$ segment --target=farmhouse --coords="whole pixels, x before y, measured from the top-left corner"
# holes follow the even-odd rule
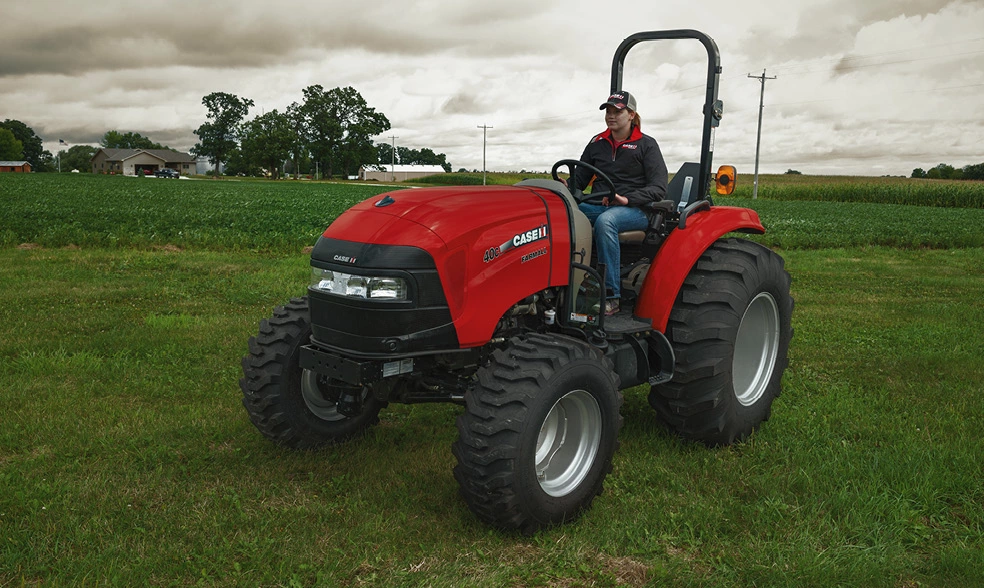
[[[362,166],[359,171],[359,179],[364,180],[395,182],[400,182],[445,173],[444,168],[439,165],[409,165],[381,166]]]
[[[14,172],[27,173],[31,172],[31,166],[29,162],[25,161],[0,161],[0,172]]]
[[[91,160],[92,172],[104,174],[108,173],[132,176],[142,172],[149,175],[162,168],[170,168],[174,169],[183,175],[189,175],[196,172],[196,158],[192,155],[171,150],[145,149],[109,149],[103,148],[98,150]]]

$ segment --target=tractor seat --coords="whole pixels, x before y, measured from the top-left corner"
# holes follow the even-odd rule
[[[618,236],[619,242],[625,244],[639,244],[643,242],[647,232],[640,230],[636,230],[634,231],[630,231],[620,232]]]
[[[663,213],[664,217],[673,211],[675,204],[672,200],[663,200],[649,203],[647,212],[652,222],[656,213]],[[644,242],[647,234],[646,230],[635,230],[631,231],[620,232],[618,236],[620,244],[640,244]]]

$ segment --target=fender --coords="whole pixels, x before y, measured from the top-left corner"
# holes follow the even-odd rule
[[[640,318],[651,319],[653,328],[664,333],[672,307],[685,279],[702,254],[719,238],[727,233],[735,231],[759,234],[765,234],[765,229],[754,210],[738,207],[714,206],[709,209],[692,215],[687,218],[686,228],[673,230],[661,247],[649,269],[634,314]]]

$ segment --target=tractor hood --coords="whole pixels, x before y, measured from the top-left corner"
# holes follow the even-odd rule
[[[436,270],[461,347],[485,344],[502,315],[516,303],[550,286],[567,283],[571,252],[569,209],[563,198],[547,189],[531,186],[491,186],[487,187],[446,187],[402,190],[377,195],[344,212],[328,227],[312,252],[312,266],[360,274],[365,275],[411,274],[422,285],[426,272]],[[430,287],[420,286],[419,295],[431,295]]]
[[[324,233],[324,237],[370,244],[415,246],[435,253],[434,248],[452,250],[467,240],[473,242],[481,238],[481,234],[498,226],[529,220],[532,228],[546,223],[546,206],[541,197],[528,188],[505,186],[485,187],[448,187],[401,190],[378,195],[353,207],[341,215]]]

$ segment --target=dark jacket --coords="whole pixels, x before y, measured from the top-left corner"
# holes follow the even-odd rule
[[[594,137],[585,148],[579,160],[597,167],[609,177],[615,186],[617,193],[628,198],[629,206],[640,207],[647,203],[665,199],[667,188],[667,169],[659,147],[655,139],[642,133],[637,126],[633,126],[629,137],[626,141],[616,144],[612,139],[610,129]],[[591,171],[580,167],[577,171],[577,184],[582,190],[593,175]]]

